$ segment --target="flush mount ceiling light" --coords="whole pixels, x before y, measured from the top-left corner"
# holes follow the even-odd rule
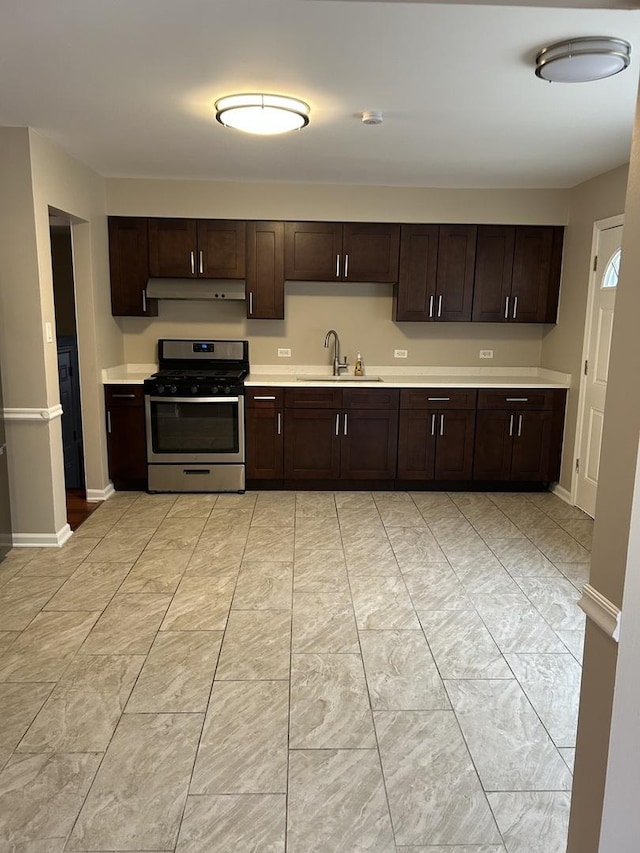
[[[223,125],[249,133],[261,135],[273,135],[303,128],[309,123],[309,105],[300,100],[286,96],[262,94],[241,94],[226,96],[215,102],[216,118]]]
[[[600,36],[596,37],[581,37],[556,43],[540,51],[536,57],[536,76],[551,82],[566,82],[571,83],[592,81],[612,76],[624,70],[630,63],[631,44],[621,39]]]

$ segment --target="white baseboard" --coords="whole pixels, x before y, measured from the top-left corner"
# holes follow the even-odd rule
[[[604,633],[615,641],[619,641],[621,618],[621,611],[610,601],[597,590],[589,584],[585,584],[582,596],[578,604],[585,613]]]
[[[86,489],[86,500],[89,502],[99,502],[107,500],[115,494],[115,490],[112,483],[111,483],[104,489]]]
[[[573,506],[574,504],[571,495],[570,491],[569,491],[557,483],[552,489],[552,493],[567,503]]]
[[[69,525],[65,524],[61,530],[56,533],[48,534],[26,533],[28,534],[12,533],[12,543],[13,547],[30,547],[34,548],[47,547],[61,547],[72,535],[72,531]]]

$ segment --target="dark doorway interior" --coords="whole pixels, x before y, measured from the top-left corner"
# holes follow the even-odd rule
[[[63,409],[62,424],[65,477],[65,485],[68,495],[71,490],[77,495],[85,496],[84,453],[83,446],[76,317],[71,230],[70,223],[57,215],[52,215],[50,223],[53,280],[60,391],[60,401]]]

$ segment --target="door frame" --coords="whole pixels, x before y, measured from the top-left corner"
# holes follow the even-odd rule
[[[591,340],[591,318],[595,297],[595,291],[597,279],[597,270],[594,270],[594,259],[597,254],[598,245],[601,232],[616,227],[624,225],[624,214],[618,215],[595,221],[593,227],[592,245],[590,259],[588,293],[585,317],[582,353],[580,365],[580,379],[575,440],[572,462],[571,487],[571,504],[576,505],[578,478],[576,467],[577,460],[582,457],[583,425],[586,402],[586,377],[584,371],[584,364],[588,357]]]

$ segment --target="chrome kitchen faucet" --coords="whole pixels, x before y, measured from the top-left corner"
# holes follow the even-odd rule
[[[345,355],[343,362],[340,361],[340,343],[338,335],[334,329],[330,329],[325,336],[324,345],[325,349],[329,347],[329,341],[331,336],[333,336],[334,340],[333,376],[339,376],[341,372],[346,371],[348,368],[347,358]]]

